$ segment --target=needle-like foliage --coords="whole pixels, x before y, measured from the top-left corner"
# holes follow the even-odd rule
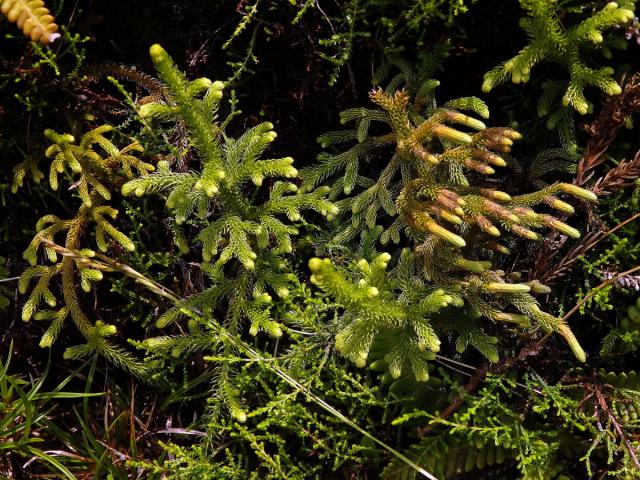
[[[620,2],[609,2],[603,8],[579,23],[568,28],[561,23],[557,2],[545,0],[520,0],[521,5],[528,15],[520,21],[520,26],[527,32],[531,42],[511,59],[501,64],[485,75],[483,86],[483,91],[487,92],[510,77],[513,83],[525,83],[529,80],[531,71],[537,64],[548,61],[561,65],[569,74],[569,80],[559,85],[548,82],[546,88],[562,94],[562,102],[564,106],[570,106],[581,114],[586,114],[592,107],[583,92],[587,86],[595,86],[609,96],[621,93],[621,87],[613,78],[613,69],[609,67],[595,68],[588,66],[588,54],[592,51],[599,51],[606,57],[611,57],[611,48],[624,48],[624,37],[607,37],[605,31],[626,24],[634,18],[634,0],[624,0]],[[549,108],[549,97],[538,106],[544,115]]]
[[[292,237],[297,234],[303,210],[312,210],[328,216],[338,214],[338,209],[325,198],[328,189],[323,188],[307,193],[298,192],[296,184],[288,180],[298,176],[291,157],[263,159],[262,154],[276,138],[272,123],[264,122],[249,129],[237,139],[228,136],[217,116],[224,83],[203,78],[188,81],[160,46],[155,44],[150,51],[152,60],[171,97],[169,103],[149,103],[143,106],[140,113],[147,119],[180,122],[185,126],[195,153],[202,163],[199,171],[173,172],[167,162],[160,162],[156,173],[130,181],[123,186],[123,194],[141,196],[154,193],[165,194],[167,207],[174,213],[176,232],[180,232],[185,221],[190,220],[200,226],[194,240],[200,244],[203,259],[202,268],[210,279],[209,287],[161,315],[156,323],[161,329],[189,315],[191,308],[204,313],[208,321],[215,322],[213,314],[222,313],[224,327],[240,334],[245,324],[251,336],[263,331],[273,337],[281,337],[282,329],[269,313],[273,295],[288,297],[290,284],[297,278],[289,269],[285,255],[292,252]],[[190,323],[191,333],[177,337],[163,337],[146,340],[143,345],[150,353],[168,351],[178,355],[199,350],[224,350],[223,357],[231,354],[228,346],[221,346],[217,337],[206,333],[207,326],[194,324],[195,320]],[[232,414],[237,420],[244,420],[246,416],[230,379],[231,371],[228,363],[223,363],[217,377],[218,391]],[[187,251],[189,243],[183,233],[177,233],[176,242],[182,251]],[[264,180],[273,178],[265,189]]]
[[[496,188],[490,177],[507,164],[507,155],[520,134],[509,128],[487,128],[483,121],[462,111],[488,118],[488,107],[478,98],[459,98],[437,107],[434,92],[437,82],[420,76],[402,62],[396,61],[402,72],[392,79],[390,89],[375,88],[369,96],[377,109],[352,109],[342,113],[342,122],[355,122],[355,129],[324,134],[319,140],[325,145],[354,144],[344,152],[322,155],[320,164],[303,170],[304,188],[310,188],[330,178],[333,182],[331,195],[347,194],[347,198],[338,202],[343,212],[336,221],[338,233],[328,245],[349,242],[356,234],[385,226],[380,238],[383,244],[398,242],[403,231],[414,244],[413,253],[403,252],[393,275],[384,271],[391,257],[387,254],[357,262],[355,279],[329,260],[311,259],[312,280],[345,308],[342,330],[337,335],[337,349],[359,365],[366,365],[370,350],[381,341],[387,346],[382,356],[394,378],[410,370],[419,381],[429,378],[424,361],[438,351],[443,332],[456,332],[459,352],[471,344],[492,361],[497,361],[496,339],[483,332],[478,323],[479,318],[562,334],[579,360],[584,361],[585,354],[565,322],[541,310],[532,294],[550,291],[538,282],[523,283],[492,266],[491,259],[510,250],[497,240],[508,234],[532,241],[542,238],[535,230],[549,227],[571,237],[579,237],[579,231],[549,213],[540,213],[531,208],[541,204],[548,209],[570,214],[574,209],[556,195],[565,194],[589,201],[597,200],[593,193],[568,183],[555,183],[535,192],[513,196]],[[376,169],[374,162],[380,162],[380,174],[371,178],[362,174]],[[345,173],[335,181],[335,173]]]
[[[610,66],[598,66],[593,60],[598,57],[611,58],[613,50],[627,47],[624,35],[609,32],[614,29],[619,29],[634,19],[635,0],[625,0],[607,3],[604,7],[570,25],[561,13],[564,8],[557,1],[541,0],[519,0],[527,16],[521,19],[520,25],[529,38],[529,43],[514,57],[500,64],[485,74],[482,88],[485,93],[510,79],[515,84],[528,83],[532,71],[538,64],[549,62],[560,66],[568,75],[568,79],[546,79],[542,84],[543,92],[537,107],[539,117],[546,117],[548,129],[558,130],[564,147],[574,151],[576,147],[573,111],[583,115],[593,111],[593,105],[584,92],[591,86],[607,95],[619,95],[622,88],[614,78],[614,69]],[[579,11],[591,8],[591,4],[584,2]]]
[[[51,322],[40,342],[40,347],[50,347],[58,336],[66,320],[70,319],[86,339],[86,344],[68,348],[65,353],[66,358],[81,358],[94,353],[101,354],[114,363],[138,375],[142,375],[146,369],[126,351],[110,343],[107,338],[116,334],[116,326],[107,324],[100,320],[92,321],[84,311],[78,293],[78,284],[84,292],[90,292],[93,284],[104,278],[101,271],[87,266],[81,258],[94,256],[96,252],[85,243],[91,231],[94,235],[97,248],[105,253],[112,245],[118,245],[129,252],[135,249],[134,243],[111,223],[119,212],[107,204],[112,195],[110,187],[127,178],[145,174],[155,168],[151,165],[140,160],[135,156],[142,151],[141,145],[135,141],[120,150],[106,135],[113,129],[108,126],[100,126],[86,133],[77,141],[71,134],[59,134],[48,129],[44,134],[53,143],[46,151],[46,156],[52,159],[50,166],[49,181],[52,190],[59,190],[59,176],[70,182],[70,188],[78,193],[80,205],[74,217],[66,219],[51,214],[41,217],[36,226],[37,233],[22,256],[33,266],[26,269],[20,278],[19,289],[23,294],[28,291],[30,284],[35,283],[22,310],[22,320],[27,321],[33,319]],[[78,253],[79,257],[59,256],[54,247],[58,236],[63,236],[65,250]],[[59,277],[63,301],[61,307],[57,309],[58,299],[51,282]],[[39,251],[43,251],[48,262],[41,262]],[[41,303],[46,303],[50,309],[41,309]]]

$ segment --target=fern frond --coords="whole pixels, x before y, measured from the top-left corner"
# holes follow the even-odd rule
[[[143,105],[139,113],[153,121],[172,121],[185,125],[194,156],[200,160],[201,168],[190,172],[173,172],[167,162],[159,162],[157,172],[134,178],[123,185],[122,194],[140,196],[154,194],[165,195],[167,207],[175,214],[175,237],[181,251],[187,251],[190,246],[187,238],[194,238],[201,246],[203,261],[201,267],[209,278],[211,284],[201,292],[189,297],[161,315],[155,323],[160,328],[167,328],[176,323],[193,322],[191,310],[202,311],[212,323],[214,310],[221,310],[222,316],[219,323],[235,334],[246,332],[252,336],[262,332],[276,339],[284,333],[280,323],[272,318],[272,294],[287,298],[293,275],[284,257],[293,251],[294,236],[298,235],[304,212],[312,210],[330,218],[338,213],[337,207],[326,198],[329,189],[323,188],[300,192],[294,183],[286,180],[299,176],[291,157],[275,158],[261,158],[277,137],[270,122],[264,122],[246,130],[237,139],[226,134],[225,129],[230,117],[219,122],[217,115],[224,84],[204,78],[189,81],[158,44],[149,49],[152,59],[169,95],[168,99]],[[177,354],[220,348],[225,359],[233,355],[233,346],[229,344],[220,345],[213,337],[206,345],[207,334],[190,326],[191,333],[180,336],[166,336],[150,339],[139,345],[152,358],[170,349]],[[216,366],[217,380],[214,384],[215,394],[237,421],[245,421],[246,413],[233,382],[234,372],[225,364]],[[264,187],[266,179],[270,179],[266,201]],[[186,233],[192,224],[199,230],[192,234]]]
[[[612,78],[613,68],[605,67],[597,69],[587,66],[587,51],[606,42],[602,32],[626,24],[634,18],[634,1],[621,5],[615,2],[609,2],[601,10],[570,27],[566,27],[560,22],[559,7],[556,3],[543,0],[521,0],[520,4],[527,12],[528,16],[521,21],[521,26],[528,34],[530,41],[515,57],[499,65],[485,75],[482,90],[487,92],[509,79],[514,83],[525,83],[529,81],[531,70],[540,63],[546,61],[557,63],[567,70],[570,80],[564,83],[547,81],[544,86],[545,92],[538,108],[541,115],[547,115],[551,110],[551,106],[561,95],[563,107],[569,106],[580,114],[586,114],[592,106],[584,94],[585,87],[594,85],[608,95],[618,95],[621,91],[621,86]]]
[[[116,333],[116,326],[103,324],[100,320],[92,322],[82,309],[77,290],[78,286],[85,292],[89,292],[93,284],[102,280],[103,273],[90,265],[90,258],[96,254],[92,249],[82,248],[88,229],[93,226],[96,244],[99,250],[108,251],[112,240],[131,252],[135,247],[133,242],[111,223],[118,214],[117,210],[103,203],[111,199],[111,190],[116,178],[129,178],[145,174],[155,168],[151,165],[143,162],[136,156],[143,149],[136,141],[121,149],[105,136],[113,129],[108,126],[101,126],[85,133],[78,143],[72,135],[46,130],[45,135],[53,143],[45,152],[47,157],[52,158],[49,175],[51,188],[55,190],[59,187],[58,175],[66,172],[65,179],[70,179],[77,190],[82,203],[71,219],[62,219],[54,215],[46,215],[37,222],[36,235],[22,255],[32,266],[23,272],[19,285],[21,293],[29,295],[23,307],[22,317],[26,322],[33,317],[51,322],[40,342],[41,348],[51,347],[56,340],[66,320],[71,319],[88,343],[68,348],[65,354],[68,358],[82,358],[94,354],[103,355],[106,359],[136,375],[142,376],[147,369],[135,359],[131,353],[113,344],[107,339]],[[62,288],[63,306],[57,310],[40,310],[40,304],[44,301],[50,308],[56,306],[57,300],[51,289],[54,278],[58,278]],[[61,260],[57,255],[56,237],[63,233],[65,253]],[[52,265],[38,265],[38,252],[42,249]],[[29,285],[35,277],[39,276],[35,286],[28,292]]]

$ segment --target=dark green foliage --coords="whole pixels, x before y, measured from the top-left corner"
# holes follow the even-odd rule
[[[241,60],[229,63],[234,69],[233,81],[260,61],[255,54],[258,33],[270,38],[275,33],[264,23],[276,13],[285,16],[291,28],[304,27],[305,21],[311,17],[321,19],[321,27],[328,27],[326,36],[318,37],[315,54],[321,59],[323,68],[328,67],[327,81],[330,86],[335,86],[344,75],[352,59],[354,51],[360,43],[367,45],[376,42],[383,53],[394,53],[423,48],[434,25],[450,27],[458,17],[466,13],[477,0],[400,0],[393,2],[381,0],[349,0],[330,6],[321,5],[313,0],[291,1],[291,8],[277,3],[246,2],[238,12],[243,15],[221,49],[229,51],[234,44],[242,43],[241,37],[249,37],[246,32],[252,32],[247,49],[239,55]]]
[[[0,474],[8,473],[19,474],[16,468],[19,463],[33,463],[32,471],[42,468],[49,475],[53,475],[57,478],[73,480],[77,477],[72,473],[73,469],[59,451],[51,451],[46,447],[55,444],[57,429],[50,419],[59,402],[68,404],[71,399],[88,399],[96,395],[88,393],[79,393],[65,390],[73,376],[66,377],[55,389],[49,391],[44,388],[46,378],[49,368],[47,368],[41,378],[28,380],[10,372],[13,346],[13,342],[8,347],[7,360],[0,360]]]

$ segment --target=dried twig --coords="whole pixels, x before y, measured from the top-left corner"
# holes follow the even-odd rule
[[[619,131],[624,125],[630,114],[640,109],[640,74],[635,74],[625,83],[621,95],[613,96],[605,105],[597,118],[587,129],[590,137],[583,155],[578,165],[575,183],[582,186],[592,177],[594,169],[606,160],[604,155],[617,136]]]
[[[535,264],[530,275],[531,280],[536,279],[543,283],[548,284],[556,280],[569,272],[574,263],[583,255],[594,247],[600,242],[623,227],[639,218],[640,218],[640,213],[637,213],[606,231],[599,230],[588,233],[582,237],[580,242],[570,249],[564,257],[552,267],[547,263],[555,257],[550,253],[545,259],[546,263],[542,261]]]
[[[640,470],[640,463],[636,454],[635,449],[623,431],[608,405],[598,385],[593,385],[594,392],[599,405],[607,416],[609,421],[613,427],[617,434],[624,444],[637,470]]]
[[[468,382],[462,388],[462,392],[454,398],[450,404],[439,414],[439,419],[447,419],[457,411],[463,404],[467,396],[476,390],[478,386],[488,373],[502,373],[507,371],[530,356],[535,355],[539,353],[547,337],[546,336],[541,339],[525,345],[515,356],[503,358],[500,362],[490,366],[483,365],[475,369],[475,370]],[[429,423],[418,428],[417,432],[420,437],[427,435],[432,430],[433,425]]]
[[[615,167],[607,172],[604,176],[599,179],[591,189],[594,193],[600,197],[609,195],[623,188],[633,185],[640,176],[640,151],[638,151],[633,160],[627,161],[623,160]]]

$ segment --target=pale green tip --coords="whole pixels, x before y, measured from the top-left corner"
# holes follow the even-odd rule
[[[500,232],[499,229],[494,226],[492,226],[488,228],[487,227],[486,232],[495,237],[499,237],[500,236]]]
[[[155,44],[151,46],[149,51],[151,58],[154,63],[159,63],[167,59],[168,55],[166,51],[158,44]]]
[[[434,222],[431,221],[427,223],[426,227],[429,232],[439,237],[455,246],[460,248],[465,247],[466,243],[463,238],[453,233]]]
[[[500,157],[496,155],[490,155],[489,159],[492,164],[496,166],[503,167],[507,165],[506,161]]]
[[[379,258],[384,262],[386,263],[390,261],[391,260],[391,256],[389,253],[385,252],[384,252],[380,254],[378,258]]]
[[[493,196],[496,200],[506,202],[512,201],[512,197],[506,193],[501,191],[493,191]]]
[[[556,200],[551,201],[551,206],[557,210],[567,213],[572,214],[575,212],[575,209],[569,204],[560,200]]]
[[[483,286],[486,291],[494,293],[528,293],[531,289],[529,285],[523,284],[513,284],[498,282],[490,282]]]
[[[318,258],[313,258],[309,260],[308,265],[310,270],[315,273],[321,270],[323,263],[322,259]]]
[[[466,259],[459,257],[455,262],[458,267],[463,269],[469,271],[476,273],[482,273],[487,269],[483,263]]]
[[[549,220],[549,225],[553,228],[568,236],[576,239],[580,237],[580,232],[576,229],[556,219]]]
[[[581,198],[588,201],[593,202],[597,202],[597,196],[591,191],[577,186],[577,185],[565,183],[559,184],[561,190],[566,193],[573,195],[574,197]]]

